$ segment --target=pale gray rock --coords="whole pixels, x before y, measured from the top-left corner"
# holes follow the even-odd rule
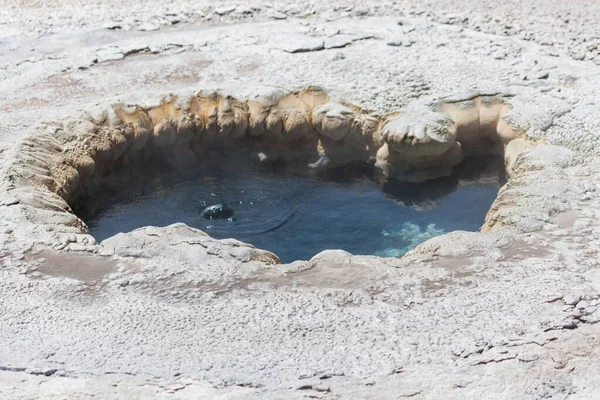
[[[353,7],[351,13],[352,11],[352,14],[359,17],[363,17],[368,15],[372,12],[371,11],[369,7],[362,6],[358,6],[360,7]]]
[[[237,14],[243,15],[247,16],[253,14],[255,11],[256,10],[251,7],[250,7],[243,5],[239,5],[235,8],[234,12]]]
[[[298,398],[313,397],[368,398],[594,398],[600,389],[596,378],[600,359],[598,337],[600,275],[597,258],[600,210],[596,178],[600,174],[597,51],[598,2],[531,2],[452,2],[452,16],[445,1],[393,3],[274,2],[272,8],[258,2],[218,4],[235,10],[204,19],[215,6],[207,1],[133,4],[108,0],[74,8],[61,1],[40,7],[1,8],[0,127],[0,300],[3,306],[0,321],[0,397],[13,399],[48,398]],[[521,141],[544,144],[522,149],[511,160],[513,173],[490,210],[490,221],[497,221],[489,232],[455,232],[426,241],[402,259],[357,256],[330,249],[308,260],[281,266],[271,254],[234,240],[219,241],[181,224],[126,232],[97,245],[59,195],[38,191],[40,185],[14,190],[22,176],[37,180],[46,162],[70,151],[60,143],[79,137],[79,145],[99,134],[87,132],[80,109],[113,127],[121,123],[113,114],[91,112],[95,106],[107,111],[113,103],[153,108],[169,93],[180,96],[182,110],[199,90],[216,90],[244,100],[271,86],[285,94],[311,85],[325,88],[335,106],[318,115],[336,120],[348,118],[343,101],[365,112],[393,118],[419,109],[390,136],[425,138],[419,127],[438,121],[440,93],[456,93],[446,99],[462,105],[500,95],[507,106],[505,122],[522,133]],[[467,99],[461,90],[477,87],[500,87]],[[312,112],[293,114],[314,134]],[[545,74],[554,65],[547,79],[535,78],[520,89],[524,73]],[[82,267],[76,280],[65,266],[70,256]],[[149,20],[153,30],[142,33],[126,29]],[[400,36],[411,48],[391,48],[386,43]],[[172,44],[190,45],[190,50],[170,55]],[[21,154],[20,150],[41,147],[56,151]],[[368,36],[374,39],[349,41],[344,35]],[[549,53],[542,43],[552,44],[558,56]],[[275,50],[306,49],[303,55]],[[94,58],[113,60],[88,67]],[[178,19],[189,22],[158,30],[161,25],[175,24]],[[102,27],[118,25],[123,29],[108,31]],[[102,48],[107,58],[96,56]]]
[[[319,51],[325,49],[325,41],[321,39],[305,36],[301,37],[289,38],[292,39],[288,44],[284,45],[283,50],[289,53],[299,53]]]
[[[167,14],[162,17],[171,24],[176,24],[181,22],[187,19],[187,17],[183,14]]]
[[[578,304],[579,303],[581,299],[581,295],[579,294],[572,293],[568,294],[563,297],[563,301],[565,305],[570,305],[574,306]]]
[[[98,63],[102,63],[102,62],[119,60],[124,58],[124,54],[122,50],[118,47],[110,47],[106,48],[100,49],[96,52],[96,59]]]
[[[357,39],[357,37],[352,35],[346,35],[342,34],[340,35],[335,35],[331,37],[327,37],[324,41],[324,48],[327,49],[343,48],[349,45]]]
[[[499,51],[494,52],[492,56],[496,59],[501,60],[506,58],[507,56],[507,55],[506,51],[501,50],[497,50]]]
[[[273,19],[278,20],[283,20],[287,18],[287,15],[284,13],[275,9],[269,8],[265,13],[266,16]]]
[[[221,16],[229,14],[234,11],[235,11],[237,7],[235,6],[226,6],[224,7],[220,7],[215,9],[214,11],[216,14]]]
[[[160,28],[160,24],[158,22],[154,21],[149,21],[142,24],[137,27],[137,30],[142,31],[155,31],[159,29]]]
[[[549,76],[549,72],[544,70],[539,70],[541,71],[536,71],[528,73],[525,78],[525,80],[536,80],[547,79]]]

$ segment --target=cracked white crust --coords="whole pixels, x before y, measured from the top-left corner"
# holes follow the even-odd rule
[[[563,56],[539,56],[548,46],[536,47],[545,29],[592,54],[593,41],[573,12],[579,2],[563,3],[558,7],[543,1],[534,13],[514,12],[528,7],[520,3],[482,3],[484,13],[455,2],[449,6],[458,15],[449,16],[438,0],[429,13],[402,18],[403,26],[393,16],[388,24],[365,15],[406,12],[392,4],[313,3],[317,14],[302,17],[300,39],[315,36],[324,45],[342,38],[334,29],[372,29],[376,37],[338,50],[280,54],[269,47],[271,38],[289,41],[295,12],[275,5],[289,19],[281,23],[249,27],[243,24],[191,31],[189,25],[118,42],[125,58],[111,67],[111,61],[90,67],[89,49],[73,43],[75,57],[65,49],[60,33],[40,40],[60,42],[60,49],[43,56],[26,48],[25,53],[8,51],[6,68],[0,69],[3,112],[1,147],[22,137],[27,122],[41,118],[63,121],[57,103],[65,99],[64,115],[118,93],[142,94],[154,83],[177,85],[177,73],[156,60],[186,62],[168,49],[169,43],[183,43],[199,62],[185,71],[192,79],[184,86],[205,87],[224,78],[224,85],[262,87],[263,81],[279,85],[325,83],[333,102],[354,109],[339,99],[384,113],[384,117],[356,111],[352,119],[360,121],[339,141],[323,135],[312,116],[317,155],[341,161],[388,147],[381,135],[382,119],[420,96],[428,111],[440,113],[440,102],[448,104],[451,112],[486,122],[486,114],[474,113],[477,96],[422,97],[428,93],[507,82],[530,85],[529,89],[480,93],[479,99],[492,110],[500,97],[511,108],[502,118],[514,131],[527,134],[507,143],[505,155],[512,179],[500,193],[487,219],[495,228],[486,234],[455,232],[427,242],[400,261],[328,251],[309,261],[277,266],[247,259],[236,252],[254,252],[239,243],[217,243],[182,226],[143,229],[119,239],[141,253],[115,255],[82,234],[78,219],[69,213],[64,198],[79,185],[78,181],[103,174],[101,166],[123,158],[133,142],[145,149],[156,146],[167,156],[184,155],[188,141],[195,141],[198,121],[185,115],[156,120],[146,134],[143,123],[118,131],[121,122],[113,108],[104,108],[91,125],[77,115],[18,148],[0,151],[3,172],[18,150],[47,146],[48,152],[24,152],[9,182],[0,183],[14,194],[0,198],[0,398],[593,398],[598,391],[597,82],[592,58],[581,62],[589,78],[565,68]],[[230,102],[206,113],[210,133],[235,137],[239,108]],[[48,167],[65,154],[74,159],[79,179],[67,179],[70,175],[51,167],[63,190],[54,194],[36,190],[50,184]],[[469,123],[454,153],[481,150]],[[261,137],[266,131],[267,112],[257,114],[247,131]],[[529,41],[462,30],[461,25],[492,33],[497,29],[517,32]],[[245,14],[243,8],[212,13],[213,5],[203,18],[214,21]],[[293,107],[293,118],[285,118],[288,128],[308,119],[305,108]],[[125,4],[129,11],[152,13],[159,7]],[[286,89],[262,102],[274,109]],[[570,9],[571,28],[555,29]],[[35,188],[16,188],[10,182],[37,181]],[[62,252],[36,253],[40,247],[65,246]],[[88,6],[74,11],[97,23]],[[14,3],[0,12],[14,20]],[[333,21],[331,16],[354,15],[351,21]],[[91,126],[104,124],[99,134],[87,135]],[[159,104],[131,101],[147,110]],[[264,154],[277,157],[280,142]],[[190,96],[176,96],[184,110]],[[270,126],[277,127],[283,117],[271,117]],[[431,24],[442,12],[445,25]],[[93,58],[97,56],[94,40],[89,41]],[[400,160],[392,166],[406,175]],[[293,136],[304,136],[307,130],[295,130]],[[531,81],[549,71],[550,78]],[[38,13],[51,22],[44,7]],[[297,50],[311,41],[292,44]],[[69,68],[75,73],[52,75]],[[175,245],[165,252],[165,240]]]

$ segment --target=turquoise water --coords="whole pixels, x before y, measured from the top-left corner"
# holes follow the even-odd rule
[[[182,222],[204,231],[217,238],[235,238],[273,252],[285,262],[301,259],[306,260],[324,249],[342,249],[356,254],[398,257],[427,239],[454,230],[477,231],[483,223],[485,216],[499,189],[499,181],[487,178],[486,183],[461,183],[458,177],[440,179],[421,184],[411,184],[393,181],[380,183],[372,177],[372,171],[362,168],[342,168],[323,174],[297,174],[247,168],[232,171],[215,168],[204,168],[195,173],[146,173],[149,179],[128,179],[126,183],[115,184],[119,189],[103,188],[95,198],[99,210],[86,220],[93,236],[100,241],[118,233],[149,225],[164,226],[177,222]],[[235,212],[232,218],[221,220],[206,220],[199,215],[204,208],[217,203],[227,204]]]

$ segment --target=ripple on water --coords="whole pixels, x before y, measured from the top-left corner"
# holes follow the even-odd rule
[[[147,225],[164,226],[177,222],[182,222],[202,230],[217,238],[235,238],[274,252],[285,262],[308,258],[325,249],[343,249],[356,254],[374,254],[384,256],[400,256],[426,239],[453,230],[478,230],[498,190],[498,182],[462,185],[454,178],[425,186],[423,191],[416,190],[414,185],[387,183],[383,186],[361,173],[347,174],[345,170],[327,179],[314,175],[288,174],[265,170],[238,172],[213,169],[201,173],[182,175],[171,173],[159,173],[146,180],[133,180],[101,204],[100,211],[87,220],[92,235],[100,240]],[[227,220],[206,220],[199,215],[204,208],[216,203],[225,203],[233,209],[235,215]]]

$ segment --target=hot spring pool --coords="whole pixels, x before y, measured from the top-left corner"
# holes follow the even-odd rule
[[[127,232],[143,226],[165,226],[179,221],[206,232],[216,238],[234,238],[273,252],[284,262],[309,259],[324,249],[342,249],[355,254],[398,257],[429,238],[454,230],[478,231],[483,223],[485,216],[499,189],[499,179],[471,180],[463,181],[457,176],[438,179],[421,184],[412,184],[392,181],[379,183],[364,168],[340,168],[324,174],[311,174],[287,173],[275,170],[256,170],[232,171],[213,167],[192,173],[153,172],[119,183],[118,188],[104,187],[93,196],[96,209],[86,220],[92,235],[99,241],[121,232]],[[200,215],[204,207],[218,203],[227,204],[233,211],[233,218],[219,220],[207,220]]]

